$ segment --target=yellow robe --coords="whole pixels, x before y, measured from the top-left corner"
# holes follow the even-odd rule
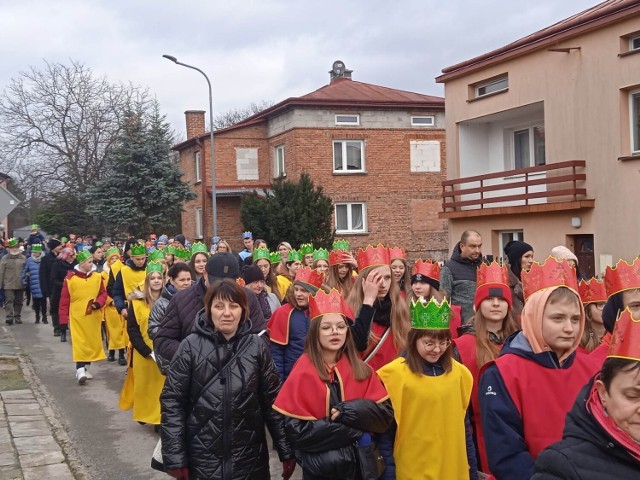
[[[452,359],[452,371],[439,376],[415,375],[408,367],[403,358],[398,358],[377,371],[388,391],[393,406],[397,429],[393,451],[396,467],[396,480],[469,480],[469,469],[466,450],[464,419],[470,398],[473,381],[472,375],[466,367]]]
[[[120,273],[122,277],[123,286],[125,295],[125,300],[128,300],[129,295],[137,288],[140,289],[140,285],[144,283],[145,279],[146,273],[145,269],[139,270],[135,270],[128,265],[124,265],[120,270]]]
[[[102,340],[101,326],[102,320],[102,313],[100,309],[94,310],[86,316],[87,303],[95,300],[99,294],[102,281],[102,276],[94,271],[85,278],[76,274],[64,280],[69,293],[69,324],[72,340],[72,354],[74,362],[92,362],[102,360],[106,358]]]
[[[283,275],[278,275],[276,278],[277,282],[277,286],[282,298],[284,299],[286,295],[288,290],[292,283],[288,278]]]
[[[160,408],[160,395],[164,385],[165,377],[153,359],[142,357],[136,350],[132,348],[132,358],[133,367],[129,369],[121,395],[121,408],[127,409],[128,403],[122,397],[127,397],[130,393],[131,381],[133,384],[133,420],[150,424],[159,425],[161,417]],[[148,347],[153,348],[153,344],[148,335],[148,320],[150,312],[150,307],[144,299],[137,299],[132,301],[134,313],[142,336]]]
[[[108,347],[109,350],[118,350],[126,347],[128,343],[128,337],[126,334],[126,323],[113,304],[113,299],[109,296],[106,304],[103,310],[103,317],[105,322],[107,335]],[[109,272],[103,271],[102,274],[105,286],[107,284],[109,276]],[[117,260],[112,267],[119,263],[123,265]],[[117,271],[113,273],[117,275]]]

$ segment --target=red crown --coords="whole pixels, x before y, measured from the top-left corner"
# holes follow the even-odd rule
[[[633,360],[640,361],[640,319],[635,320],[627,307],[621,314],[615,324],[608,355],[608,358],[612,357],[629,359]]]
[[[415,261],[412,271],[412,276],[417,275],[422,275],[437,281],[439,282],[440,278],[441,268],[440,264],[429,259],[426,262],[421,259]]]
[[[630,265],[626,260],[619,260],[615,267],[607,266],[605,271],[604,282],[607,295],[609,297],[614,294],[626,290],[640,288],[640,258],[636,257]]]
[[[333,313],[342,315],[351,320],[355,318],[352,310],[345,300],[336,289],[332,289],[329,293],[326,293],[322,290],[318,290],[316,294],[309,296],[309,305],[310,319],[312,320],[321,315]]]
[[[477,272],[477,280],[476,284],[478,288],[484,285],[491,284],[509,286],[509,277],[507,267],[506,265],[501,265],[494,261],[490,264],[482,263]]]
[[[381,244],[379,244],[375,247],[369,244],[364,250],[361,248],[357,250],[356,258],[359,270],[361,271],[368,267],[374,266],[377,267],[386,265],[390,265],[389,249]]]
[[[351,254],[347,251],[341,250],[332,250],[329,254],[329,265],[337,265],[346,263],[350,263],[346,260],[350,260],[349,256]]]
[[[392,261],[396,259],[400,259],[405,260],[407,259],[406,251],[403,248],[395,246],[393,247],[389,247],[389,255],[390,261]]]
[[[301,267],[296,271],[295,280],[312,286],[319,289],[324,281],[324,274],[315,269],[305,266],[306,267]]]
[[[542,289],[552,287],[564,286],[573,290],[578,294],[577,276],[574,268],[569,265],[566,259],[559,260],[550,256],[541,264],[535,261],[528,272],[523,270],[521,274],[525,301],[534,293]]]
[[[579,292],[581,300],[584,304],[600,302],[606,302],[608,297],[606,291],[605,286],[603,281],[600,281],[595,278],[586,281],[582,280],[579,283]]]

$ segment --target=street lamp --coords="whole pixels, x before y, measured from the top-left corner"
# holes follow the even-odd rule
[[[211,171],[212,193],[212,222],[213,236],[217,237],[217,206],[216,191],[214,145],[214,137],[212,105],[212,90],[211,83],[207,75],[200,69],[194,66],[179,62],[176,57],[165,54],[162,56],[178,65],[186,67],[197,71],[203,75],[207,81],[209,92],[209,106],[210,128],[210,155]]]

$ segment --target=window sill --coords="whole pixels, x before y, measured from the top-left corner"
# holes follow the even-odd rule
[[[283,178],[286,178],[288,174],[284,173],[283,174],[274,176],[273,179],[275,180]]]
[[[339,176],[348,175],[365,175],[368,173],[365,171],[332,171],[333,175]]]
[[[506,93],[510,90],[507,87],[506,89],[490,93],[479,97],[475,97],[467,100],[467,103],[471,103],[482,100],[487,98]]]
[[[618,54],[619,59],[620,58],[629,56],[640,53],[640,49],[634,49],[636,50],[631,50],[624,52]]]
[[[640,160],[640,152],[639,152],[626,156],[618,157],[618,161],[626,162],[627,161]]]
[[[371,233],[367,231],[344,231],[336,230],[336,235],[346,235],[357,236],[368,235]]]

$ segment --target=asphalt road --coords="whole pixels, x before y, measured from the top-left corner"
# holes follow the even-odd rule
[[[104,361],[93,363],[90,370],[94,378],[81,387],[75,379],[75,365],[72,360],[70,343],[61,343],[58,337],[53,337],[52,325],[34,324],[35,317],[31,307],[23,307],[23,324],[10,326],[19,347],[29,355],[36,374],[47,393],[58,418],[69,438],[78,460],[92,480],[132,479],[141,480],[169,479],[167,475],[153,470],[150,466],[150,458],[158,439],[151,426],[142,426],[132,420],[130,411],[123,411],[118,408],[119,394],[124,381],[126,368],[114,362]],[[281,478],[281,467],[276,454],[272,452],[271,471],[273,479]],[[293,478],[301,478],[298,467]],[[4,314],[0,318],[4,322]]]

